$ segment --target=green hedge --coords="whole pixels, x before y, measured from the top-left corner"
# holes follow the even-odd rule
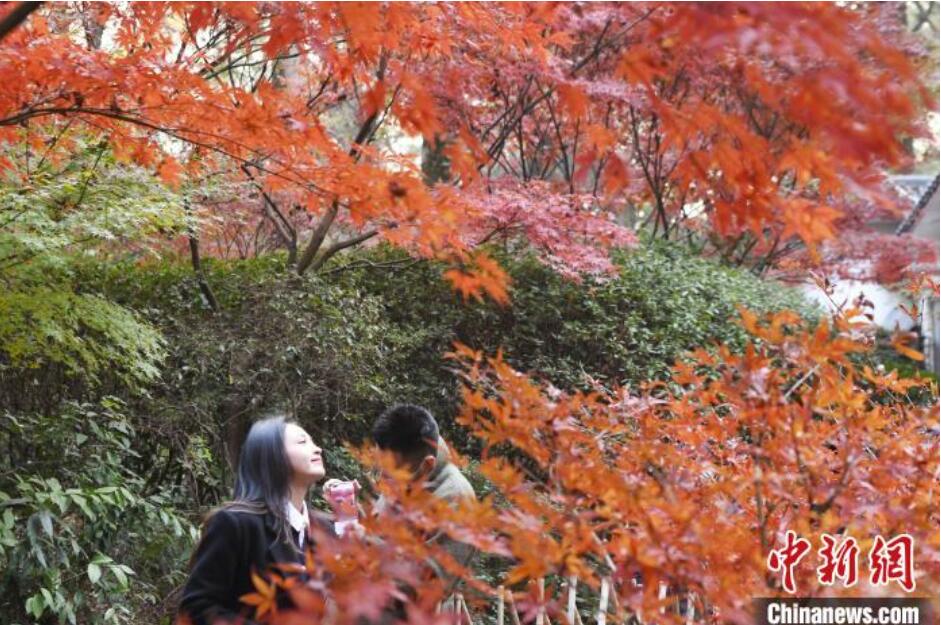
[[[561,278],[532,258],[500,258],[513,278],[512,306],[464,304],[441,277],[442,266],[429,262],[411,263],[398,252],[384,247],[350,254],[328,274],[300,278],[285,270],[282,257],[272,257],[232,263],[208,262],[209,280],[223,308],[217,315],[205,310],[188,265],[114,266],[88,279],[101,285],[103,295],[140,312],[164,333],[170,355],[150,407],[172,420],[220,423],[237,413],[278,405],[287,407],[327,443],[361,439],[375,415],[390,402],[409,401],[430,406],[449,430],[456,399],[455,380],[442,356],[457,340],[492,353],[501,346],[512,364],[564,388],[583,386],[587,375],[611,383],[631,384],[666,376],[673,361],[686,350],[719,341],[741,347],[746,335],[735,321],[737,304],[764,311],[786,307],[813,313],[797,293],[744,272],[721,267],[677,247],[659,244],[624,252],[616,260],[621,273],[612,279],[575,282]],[[363,266],[398,262],[403,265],[392,269]]]

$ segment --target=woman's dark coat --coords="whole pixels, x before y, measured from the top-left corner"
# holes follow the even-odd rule
[[[206,526],[193,558],[190,574],[182,594],[180,613],[194,625],[211,625],[215,622],[251,623],[251,610],[240,602],[240,596],[257,591],[251,580],[251,572],[264,573],[273,565],[279,563],[304,563],[303,552],[286,541],[274,515],[222,508],[213,514]],[[311,527],[318,525],[327,532],[333,532],[332,524],[326,517],[311,513]],[[298,535],[292,528],[288,528],[293,545],[297,545]],[[309,534],[304,541],[312,540]]]

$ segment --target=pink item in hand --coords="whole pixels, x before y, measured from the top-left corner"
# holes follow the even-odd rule
[[[324,497],[334,510],[335,518],[334,528],[337,534],[343,536],[349,527],[358,522],[358,511],[356,503],[356,496],[359,486],[356,481],[335,481],[324,493]]]

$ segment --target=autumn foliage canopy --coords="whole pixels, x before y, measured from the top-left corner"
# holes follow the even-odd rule
[[[170,184],[195,184],[222,176],[253,188],[256,206],[265,205],[301,271],[322,266],[337,251],[375,237],[456,264],[448,276],[465,294],[488,294],[502,301],[505,276],[474,249],[496,237],[522,238],[539,250],[547,262],[570,273],[609,271],[605,248],[631,244],[634,232],[613,219],[632,206],[660,236],[704,235],[723,256],[766,267],[792,268],[885,248],[865,225],[881,214],[898,210],[881,187],[885,168],[904,164],[903,140],[919,135],[918,113],[929,96],[918,80],[918,49],[903,39],[889,6],[868,6],[852,10],[824,3],[660,4],[150,3],[66,5],[40,10],[3,38],[0,59],[5,88],[0,96],[0,142],[28,145],[25,157],[0,161],[5,174],[27,178],[31,164],[61,156],[81,132],[104,137],[118,156],[151,167]],[[422,176],[414,157],[374,142],[383,128],[394,127],[437,148],[447,167],[435,177]],[[343,110],[357,120],[347,135],[334,130],[328,119]]]
[[[711,252],[760,272],[828,271],[866,254],[906,254],[906,262],[871,263],[895,269],[925,255],[917,244],[887,246],[867,224],[900,208],[883,186],[885,170],[906,165],[904,140],[921,135],[920,114],[932,99],[920,82],[918,50],[903,38],[886,5],[841,6],[829,3],[157,3],[55,5],[38,10],[0,40],[0,142],[26,150],[4,150],[0,174],[28,185],[31,163],[61,159],[79,137],[103,139],[118,158],[150,168],[167,183],[185,190],[194,210],[257,210],[269,220],[298,272],[317,271],[344,249],[377,239],[450,264],[444,275],[465,298],[512,300],[506,273],[484,250],[491,243],[527,244],[549,265],[572,277],[611,271],[608,249],[636,244],[635,225],[643,222],[655,237],[697,239]],[[809,329],[791,312],[759,320],[743,309],[742,321],[757,341],[741,355],[710,345],[677,364],[671,383],[567,394],[513,370],[502,358],[458,345],[451,358],[464,383],[462,422],[481,442],[480,472],[493,484],[494,494],[455,511],[394,480],[377,486],[402,505],[399,515],[366,529],[384,542],[324,540],[307,567],[311,582],[259,577],[250,600],[267,619],[278,591],[292,592],[300,613],[274,615],[276,622],[358,622],[401,593],[395,579],[421,589],[407,604],[413,623],[434,622],[443,587],[423,580],[407,563],[433,556],[488,598],[495,590],[422,541],[421,531],[442,530],[510,563],[506,585],[515,589],[522,610],[547,610],[554,622],[565,622],[565,606],[547,590],[542,604],[528,581],[577,579],[596,593],[605,578],[617,600],[611,609],[651,615],[661,608],[660,585],[696,598],[696,618],[746,622],[749,598],[784,592],[766,561],[789,529],[806,537],[852,535],[867,554],[876,536],[912,535],[918,594],[938,597],[938,410],[905,400],[915,382],[860,366],[853,355],[868,349],[860,310],[849,308]],[[432,175],[414,154],[392,149],[377,137],[390,131],[421,139],[441,167]],[[221,178],[247,192],[216,204],[202,185]],[[809,558],[799,582],[802,595],[819,593]],[[892,589],[862,584],[826,592],[874,595]],[[345,135],[331,119],[345,111],[355,122]]]

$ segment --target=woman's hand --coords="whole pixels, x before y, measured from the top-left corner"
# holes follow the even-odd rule
[[[324,493],[328,492],[341,483],[343,481],[335,478],[331,478],[324,483],[323,488]]]
[[[331,478],[324,483],[323,487],[324,493],[327,493],[334,488],[339,485],[344,483],[346,481],[335,478]],[[361,485],[359,484],[358,480],[353,480],[354,488],[354,492],[357,497],[361,489]]]

